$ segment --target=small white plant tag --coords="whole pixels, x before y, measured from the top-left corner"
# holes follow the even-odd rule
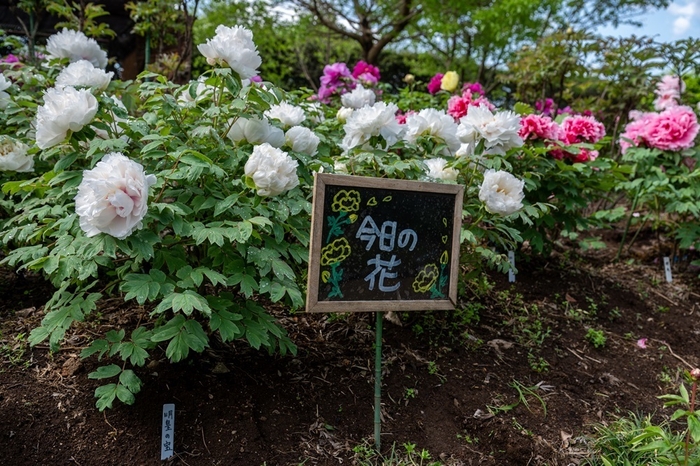
[[[163,404],[162,429],[161,454],[161,460],[165,460],[173,456],[174,452],[174,423],[175,409],[174,404]]]
[[[514,270],[515,266],[515,257],[514,252],[515,251],[512,250],[508,251],[508,259],[511,266],[511,268],[508,273],[509,282],[511,283],[515,282],[516,275]]]
[[[665,276],[667,282],[670,283],[672,282],[672,278],[671,267],[670,258],[666,255],[663,259],[664,268]]]

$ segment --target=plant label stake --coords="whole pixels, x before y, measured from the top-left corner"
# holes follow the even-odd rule
[[[162,427],[161,454],[161,460],[166,460],[173,456],[174,452],[174,421],[175,411],[174,404],[163,404]]]
[[[671,283],[672,281],[672,276],[670,259],[668,256],[664,256],[666,257],[663,257],[664,270],[665,274],[666,282]]]
[[[375,448],[379,451],[381,443],[381,392],[383,311],[436,310],[454,310],[457,298],[457,285],[464,186],[458,185],[316,173],[314,187],[306,312],[321,312],[372,311],[376,316],[374,422]]]
[[[516,281],[515,266],[515,258],[514,251],[509,249],[508,254],[508,258],[511,268],[509,269],[508,276],[509,283],[513,283]]]
[[[382,361],[382,341],[383,313],[379,312],[375,312],[376,316],[375,336],[376,340],[375,347],[375,382],[374,405],[374,434],[375,448],[377,452],[380,452],[381,442],[381,377],[382,369],[381,365]]]

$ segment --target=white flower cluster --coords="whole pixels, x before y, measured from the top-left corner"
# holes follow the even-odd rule
[[[207,62],[211,65],[225,63],[231,68],[238,73],[241,79],[246,79],[257,75],[257,70],[262,62],[253,40],[253,35],[250,30],[240,26],[228,27],[220,25],[215,30],[216,34],[214,38],[208,39],[206,43],[198,45],[198,50],[207,58]]]
[[[406,119],[406,125],[407,129],[404,138],[407,141],[415,144],[420,136],[432,136],[443,141],[447,146],[445,155],[453,155],[460,149],[461,143],[457,136],[457,131],[458,127],[453,118],[444,111],[429,108],[424,109],[417,113],[409,115]]]
[[[88,60],[95,68],[105,69],[108,63],[107,53],[103,51],[95,40],[86,36],[82,32],[70,30],[64,28],[62,31],[47,38],[46,50],[52,58],[68,58],[70,62],[76,62],[82,60]]]
[[[346,134],[339,146],[346,151],[362,145],[368,142],[371,137],[381,135],[385,140],[388,145],[392,145],[400,139],[403,129],[396,120],[395,117],[398,107],[392,103],[378,102],[371,106],[366,106],[356,110],[348,117],[344,129]]]
[[[71,86],[76,88],[85,87],[100,91],[106,89],[110,82],[113,76],[114,72],[106,72],[99,68],[94,67],[90,61],[86,60],[79,60],[70,64],[60,72],[56,79],[55,87],[62,87]]]
[[[6,79],[4,75],[0,72],[0,109],[4,110],[7,106],[11,100],[10,95],[5,91],[11,87],[12,82]]]
[[[376,99],[376,95],[373,90],[364,88],[361,84],[358,84],[354,90],[341,96],[341,101],[343,106],[348,108],[357,109],[367,106],[371,106],[375,104]]]
[[[520,210],[523,206],[522,201],[524,197],[524,181],[518,179],[510,173],[503,171],[495,171],[490,169],[485,171],[483,181],[479,193],[479,199],[485,204],[486,210],[492,213],[507,216]]]
[[[285,128],[296,126],[301,124],[306,118],[304,110],[300,107],[292,105],[286,102],[281,102],[280,104],[272,105],[269,110],[265,111],[264,114],[267,118],[279,120]]]
[[[520,116],[510,111],[503,111],[493,114],[486,106],[472,106],[466,116],[462,117],[456,134],[462,143],[477,144],[482,140],[484,141],[484,155],[505,155],[506,151],[515,147],[522,147],[523,141],[518,133],[520,128]]]
[[[109,153],[93,169],[85,171],[75,199],[76,212],[79,216],[81,229],[90,237],[104,232],[119,239],[127,238],[134,230],[141,228],[142,220],[147,212],[147,203],[149,187],[156,183],[155,175],[146,175],[142,165],[119,153]]]
[[[28,156],[27,152],[29,148],[26,144],[6,136],[0,136],[0,171],[32,172],[34,167],[34,161],[32,156]]]
[[[36,142],[39,148],[44,149],[50,148],[66,139],[68,131],[76,132],[92,121],[98,109],[97,99],[86,89],[77,90],[72,87],[68,86],[61,88],[52,88],[47,90],[44,96],[44,104],[37,109],[36,132]]]
[[[308,128],[301,126],[294,126],[285,132],[285,139],[286,145],[290,147],[293,151],[303,153],[312,156],[316,154],[320,139],[313,131]]]
[[[424,162],[428,169],[427,173],[429,177],[442,180],[449,181],[456,181],[459,173],[456,169],[447,166],[447,160],[440,158],[433,159],[429,159]]]
[[[231,141],[235,144],[245,141],[251,144],[258,144],[267,143],[277,148],[281,147],[285,142],[284,132],[279,128],[270,124],[266,118],[259,118],[255,117],[249,118],[239,117],[232,125],[227,135]]]
[[[298,163],[294,160],[285,152],[266,143],[254,147],[253,152],[246,163],[244,169],[245,173],[254,183],[257,190],[257,194],[261,196],[275,196],[293,188],[299,184],[299,179],[297,175],[296,170]]]

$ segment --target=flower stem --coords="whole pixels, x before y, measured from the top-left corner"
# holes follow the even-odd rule
[[[698,384],[697,380],[694,380],[693,383],[689,408],[689,416],[692,416],[694,412],[694,408],[697,388],[697,384]],[[688,464],[689,449],[690,433],[690,424],[686,433],[685,444],[685,455],[684,465],[687,466]]]

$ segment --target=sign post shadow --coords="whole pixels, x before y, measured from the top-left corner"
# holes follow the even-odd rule
[[[315,174],[306,312],[376,312],[374,428],[375,447],[379,452],[381,444],[381,373],[383,312],[392,311],[399,312],[415,310],[453,310],[456,303],[460,237],[464,187],[459,185],[329,174]]]

